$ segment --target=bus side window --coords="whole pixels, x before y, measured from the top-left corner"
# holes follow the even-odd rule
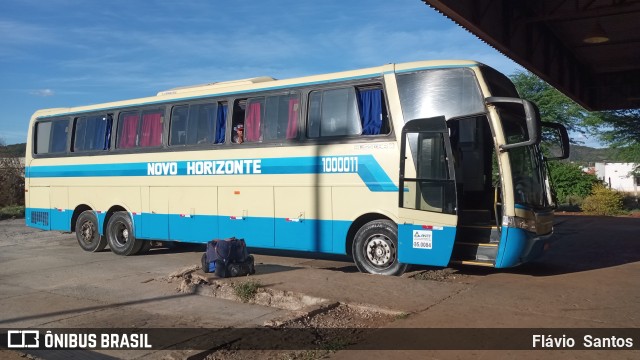
[[[388,117],[383,90],[379,87],[372,88],[362,88],[358,89],[357,97],[360,114],[360,118],[362,126],[362,135],[371,135],[388,134],[390,130]]]
[[[189,128],[188,144],[209,144],[214,142],[216,129],[217,103],[211,104],[201,104],[191,105],[189,111],[189,123],[188,130]]]
[[[188,105],[174,106],[171,113],[170,128],[170,138],[169,145],[185,145],[187,136],[187,125]]]
[[[38,122],[36,125],[36,145],[35,154],[62,153],[66,152],[67,145],[68,119],[61,119],[57,120],[42,122]]]
[[[87,151],[103,151],[109,149],[111,134],[112,118],[110,114],[106,115],[101,115],[85,116],[76,118],[73,135],[72,148],[72,152]]]
[[[309,125],[308,136],[312,138],[317,137],[342,136],[357,135],[361,134],[362,129],[362,125],[358,115],[358,105],[356,99],[355,89],[351,87],[346,88],[316,91],[311,92],[309,98],[310,103],[309,108]]]
[[[164,109],[143,110],[141,115],[139,111],[124,112],[120,114],[118,122],[118,127],[117,148],[155,147],[162,146],[163,125]]]
[[[299,93],[290,93],[292,94],[269,96],[266,99],[265,108],[265,117],[263,122],[264,140],[272,140],[295,139],[297,136],[297,126],[299,115]]]
[[[224,143],[225,138],[227,107],[225,102],[214,102],[212,103],[206,103],[176,106],[172,110],[170,129],[170,145],[218,144]]]

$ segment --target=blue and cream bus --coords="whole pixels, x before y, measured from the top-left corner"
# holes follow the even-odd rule
[[[409,264],[445,266],[451,263],[474,264],[499,268],[515,266],[541,255],[552,233],[554,203],[540,141],[541,123],[535,105],[520,98],[509,79],[486,65],[470,61],[423,61],[283,80],[263,77],[171,89],[150,97],[86,106],[40,110],[30,120],[26,158],[26,225],[46,230],[75,231],[80,248],[93,252],[108,248],[117,255],[133,255],[148,251],[152,240],[203,243],[215,238],[238,237],[255,247],[351,255],[362,272],[392,275],[402,274]],[[562,135],[562,147],[568,151],[565,128],[549,123]]]

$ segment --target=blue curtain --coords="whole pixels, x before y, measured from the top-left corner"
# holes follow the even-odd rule
[[[85,137],[84,150],[103,150],[104,144],[104,137],[106,129],[106,118],[104,121],[102,117],[90,117],[86,119],[86,128]]]
[[[81,135],[78,133],[75,135],[81,137],[76,142],[77,146],[77,150],[85,151],[102,150],[108,150],[109,148],[111,133],[112,118],[109,116],[97,116],[93,117],[88,117],[81,120],[84,128]]]
[[[65,152],[67,147],[67,134],[66,130],[68,125],[68,120],[61,120],[57,121],[52,121],[52,135],[50,141],[50,153],[56,153]]]
[[[372,89],[370,90],[363,90],[358,93],[358,101],[360,106],[363,135],[376,135],[381,133],[382,125],[382,89]]]
[[[215,142],[216,144],[225,142],[226,123],[227,113],[227,104],[219,104],[218,108],[217,121],[216,133]]]

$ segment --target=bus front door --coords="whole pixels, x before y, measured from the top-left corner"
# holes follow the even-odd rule
[[[406,123],[402,131],[400,154],[398,247],[399,261],[404,263],[439,266],[446,266],[450,260],[456,233],[456,226],[458,220],[454,165],[448,131],[444,117],[412,120]]]

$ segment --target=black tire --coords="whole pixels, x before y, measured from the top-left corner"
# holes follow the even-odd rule
[[[106,234],[111,251],[118,255],[126,256],[135,255],[139,251],[143,244],[143,240],[137,240],[134,235],[132,223],[131,219],[128,213],[123,211],[119,211],[114,213],[109,220],[107,225]]]
[[[92,210],[86,210],[80,214],[75,224],[76,237],[79,244],[82,249],[89,252],[97,252],[101,251],[106,247],[107,243],[106,237],[99,234],[99,229],[97,217]]]
[[[142,244],[140,250],[136,253],[139,255],[147,254],[149,252],[153,245],[153,242],[150,240],[137,240],[142,242]]]
[[[367,223],[359,229],[355,236],[352,249],[354,261],[359,270],[366,273],[385,275],[400,276],[406,271],[408,265],[400,263],[398,259],[397,225],[391,221],[387,220],[377,220]]]

